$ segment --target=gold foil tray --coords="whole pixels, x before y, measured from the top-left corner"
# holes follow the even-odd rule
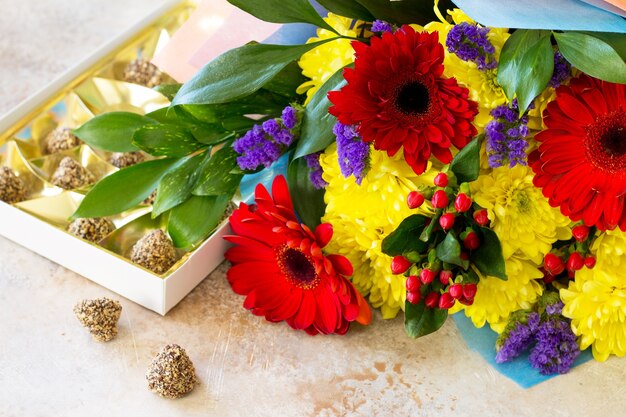
[[[44,196],[52,196],[57,195],[63,190],[48,183],[36,174],[25,158],[16,142],[11,140],[0,147],[0,166],[4,166],[8,167],[23,181],[27,191],[27,199],[38,198]]]
[[[149,212],[136,218],[130,222],[114,231],[102,240],[99,245],[117,255],[125,258],[130,261],[132,248],[136,242],[150,232],[157,229],[162,229],[167,235],[167,218],[164,216],[159,216],[153,220]],[[185,256],[187,252],[180,249],[176,249],[178,261],[163,275],[167,274],[176,269],[185,261]],[[143,268],[137,264],[137,267]]]
[[[77,87],[75,91],[91,112],[96,115],[108,112],[117,111],[126,111],[140,114],[144,114],[169,106],[169,100],[159,93],[151,89],[138,85],[116,80],[95,77],[89,79]]]
[[[72,129],[79,127],[88,120],[92,118],[93,114],[87,107],[77,94],[70,92],[60,100],[52,105],[50,109],[41,113],[28,123],[27,127],[17,134],[15,139],[19,146],[23,155],[27,159],[39,158],[45,155],[46,140],[49,133],[57,127],[66,127]]]
[[[117,171],[117,169],[105,161],[99,156],[88,146],[83,145],[78,148],[49,155],[39,158],[30,160],[29,163],[32,167],[35,173],[43,180],[52,185],[52,177],[59,165],[62,159],[69,156],[81,165],[94,176],[97,181],[113,172]],[[94,184],[72,191],[86,192]]]
[[[15,204],[16,207],[24,211],[61,229],[66,230],[68,226],[71,222],[70,218],[76,210],[84,197],[82,194],[71,191],[64,190],[60,193],[51,197],[42,197],[29,200]],[[121,228],[135,219],[145,214],[150,212],[150,208],[142,207],[115,216],[109,217],[117,229]]]

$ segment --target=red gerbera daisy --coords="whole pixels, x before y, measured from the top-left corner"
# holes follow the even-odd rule
[[[333,232],[331,224],[323,224],[317,227],[314,233],[305,225],[298,223],[284,176],[277,176],[272,187],[273,199],[264,186],[259,184],[254,192],[256,205],[250,206],[243,203],[229,218],[234,235],[224,238],[237,245],[226,252],[225,257],[234,264],[226,275],[234,291],[238,294],[247,296],[243,305],[256,315],[263,316],[271,322],[286,321],[292,328],[305,330],[309,334],[345,334],[353,320],[366,325],[371,321],[371,312],[365,300],[346,277],[352,275],[353,269],[348,259],[340,255],[324,255],[322,249],[331,239]]]
[[[469,90],[458,85],[455,79],[442,78],[443,69],[444,49],[439,42],[438,33],[417,33],[411,26],[404,26],[395,33],[386,33],[381,37],[372,37],[370,46],[360,42],[352,42],[356,57],[354,69],[346,68],[343,73],[348,84],[339,91],[329,93],[329,99],[335,105],[328,110],[344,124],[358,125],[359,133],[365,142],[373,142],[376,149],[385,150],[391,157],[403,146],[406,162],[419,174],[425,171],[431,153],[444,164],[452,161],[451,145],[461,149],[476,135],[477,131],[472,122],[478,112],[476,103],[468,99]]]
[[[624,207],[626,193],[626,86],[598,80],[582,74],[568,85],[559,87],[556,92],[556,99],[548,105],[543,115],[547,129],[534,136],[541,144],[532,156],[532,167],[535,173],[534,184],[543,188],[543,193],[554,207],[559,206],[562,213],[575,221],[583,220],[587,226],[595,225],[601,230],[613,229],[618,226],[626,232],[626,211]]]

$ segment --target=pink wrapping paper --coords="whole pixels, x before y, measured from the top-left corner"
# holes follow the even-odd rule
[[[204,0],[190,18],[174,35],[166,47],[153,58],[152,62],[179,82],[186,82],[204,65],[228,50],[241,46],[251,41],[262,41],[279,29],[282,25],[264,22],[242,11],[224,0]]]

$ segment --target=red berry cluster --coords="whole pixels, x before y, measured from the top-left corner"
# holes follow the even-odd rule
[[[565,276],[569,279],[573,279],[576,271],[580,270],[584,267],[591,269],[595,266],[596,260],[589,252],[589,247],[595,233],[590,233],[592,229],[584,225],[577,225],[572,230],[573,239],[568,243],[556,249],[545,255],[543,268],[544,276],[543,281],[547,284],[551,283],[555,280]]]
[[[459,217],[466,214],[479,226],[486,227],[490,224],[486,209],[475,209],[472,214],[473,202],[470,196],[461,190],[457,194],[450,185],[450,179],[446,173],[439,173],[434,179],[434,187],[421,191],[411,191],[407,197],[407,204],[410,209],[416,209],[422,206],[428,197],[430,198],[431,206],[436,209],[438,218],[438,223],[441,229],[446,232],[461,224],[460,223],[465,223],[464,219],[460,222]],[[464,232],[461,226],[461,238],[464,247],[469,250],[475,250],[479,248],[481,244],[479,236],[468,226]]]
[[[431,267],[423,267],[417,274],[408,276],[406,280],[406,288],[407,292],[406,299],[410,304],[419,304],[423,296],[425,305],[429,308],[449,309],[453,307],[456,301],[466,305],[472,305],[478,286],[474,283],[461,283],[462,277],[455,279],[453,270],[442,269],[438,269]],[[392,272],[395,274],[402,274],[407,273],[413,264],[403,256],[400,255],[393,258],[392,263]]]
[[[471,251],[479,249],[482,242],[478,233],[479,227],[486,227],[490,224],[487,211],[475,206],[469,194],[469,187],[465,184],[457,185],[456,178],[445,173],[439,173],[434,179],[434,186],[410,192],[407,197],[408,208],[416,209],[424,205],[428,199],[436,212],[432,222],[436,222],[434,228],[431,222],[426,224],[435,232],[442,231],[447,235],[453,231],[462,247],[460,258],[469,261]],[[435,251],[430,250],[427,263],[423,258],[414,263],[403,256],[394,256],[391,267],[393,274],[407,274],[406,287],[407,293],[406,298],[409,303],[417,304],[423,301],[427,308],[451,309],[457,301],[468,306],[473,303],[477,288],[477,276],[471,277],[459,267],[436,260]]]
[[[424,295],[424,302],[427,308],[431,308],[448,309],[452,308],[457,300],[466,305],[472,305],[477,289],[477,285],[473,283],[455,283],[453,271],[447,270],[443,270],[436,272],[429,268],[425,268],[417,275],[411,275],[407,277],[406,284],[407,295],[406,296],[407,301],[412,304],[418,304]],[[442,287],[442,291],[435,291],[431,285],[437,278]]]

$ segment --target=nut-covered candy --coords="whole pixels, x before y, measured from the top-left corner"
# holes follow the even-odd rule
[[[146,377],[149,389],[163,397],[172,399],[181,397],[193,390],[194,386],[197,382],[194,366],[184,349],[175,344],[171,344],[164,347],[157,355],[147,370]]]
[[[141,59],[136,59],[128,64],[124,71],[123,78],[124,76],[124,81],[144,86],[150,88],[160,85],[162,82],[162,72],[155,65],[148,61]]]
[[[77,189],[95,182],[95,178],[92,173],[70,157],[64,157],[60,162],[59,166],[53,174],[51,181],[53,184],[62,188],[70,190]]]
[[[101,240],[115,229],[114,224],[109,220],[105,218],[79,218],[70,223],[67,230],[71,234],[80,238],[93,242],[98,242]]]
[[[75,305],[73,310],[77,317],[84,327],[88,328],[93,338],[98,341],[105,342],[114,338],[118,334],[117,326],[122,310],[121,304],[117,301],[105,297],[92,300],[84,300]]]
[[[171,241],[162,230],[158,229],[147,234],[138,241],[133,247],[131,253],[131,261],[148,269],[157,274],[161,274],[166,272],[173,266],[177,259],[176,251]]]
[[[27,195],[26,188],[22,179],[15,175],[11,169],[7,167],[0,167],[0,200],[10,204],[21,202],[26,199]]]
[[[46,152],[50,154],[59,152],[71,149],[80,146],[81,142],[79,138],[72,134],[71,129],[66,127],[57,127],[48,134],[45,140],[45,144]]]
[[[120,169],[134,165],[144,161],[146,156],[141,152],[117,152],[111,154],[109,158],[109,163]]]

